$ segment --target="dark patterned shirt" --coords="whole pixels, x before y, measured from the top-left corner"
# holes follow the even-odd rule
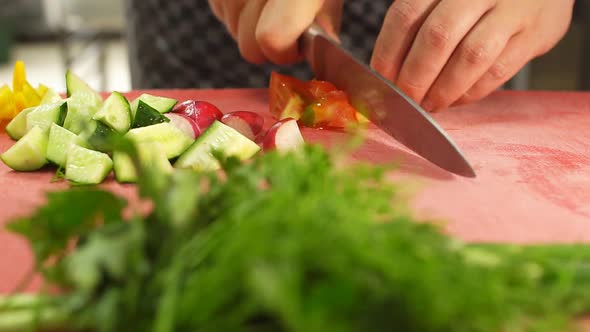
[[[271,70],[309,80],[313,76],[305,63],[290,66],[258,65],[250,64],[241,58],[237,45],[220,22],[213,15],[206,0],[127,0],[127,16],[129,20],[129,32],[130,54],[134,88],[224,88],[267,87]],[[368,62],[387,9],[393,1],[377,0],[345,0],[341,37],[342,44],[362,60]]]

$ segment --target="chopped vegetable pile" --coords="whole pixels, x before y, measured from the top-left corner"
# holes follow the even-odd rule
[[[274,151],[246,163],[216,154],[224,173],[182,170],[164,175],[156,168],[142,166],[136,152],[123,149],[138,166],[138,187],[142,197],[154,207],[148,215],[135,213],[125,220],[122,211],[131,207],[122,198],[89,186],[48,194],[48,203],[27,217],[11,222],[9,228],[27,239],[35,255],[37,269],[44,275],[48,289],[61,289],[59,295],[17,296],[0,308],[0,331],[22,331],[38,318],[35,330],[86,331],[275,331],[342,331],[402,331],[406,332],[463,331],[561,331],[583,313],[590,313],[590,246],[577,245],[516,246],[488,244],[465,244],[449,237],[432,223],[420,222],[407,213],[396,186],[384,179],[385,169],[369,165],[337,166],[334,157],[320,147],[308,145],[297,152],[281,153]]]
[[[29,82],[27,81],[25,64],[21,61],[17,61],[14,67],[12,88],[7,84],[0,86],[0,124],[2,128],[11,120],[23,110],[23,109],[38,106],[45,96],[49,88],[42,84],[39,84],[37,88],[33,88]]]
[[[206,101],[187,100],[179,103],[176,99],[144,93],[131,102],[121,93],[113,92],[104,101],[100,94],[70,70],[66,74],[67,96],[66,100],[49,88],[37,106],[29,105],[18,113],[6,126],[7,133],[16,143],[0,155],[0,159],[13,170],[23,172],[37,171],[49,167],[57,168],[58,178],[63,177],[74,185],[101,184],[114,171],[115,179],[121,183],[134,183],[136,179],[135,170],[129,159],[114,152],[107,138],[115,135],[124,136],[133,140],[141,150],[142,162],[158,165],[161,172],[168,173],[179,168],[188,168],[201,171],[218,169],[219,165],[211,152],[215,149],[244,160],[250,159],[262,151],[278,150],[284,152],[299,148],[304,142],[296,119],[284,118],[274,124],[264,133],[264,118],[258,113],[240,110],[224,114],[214,105]],[[23,86],[22,78],[15,79],[19,86]]]

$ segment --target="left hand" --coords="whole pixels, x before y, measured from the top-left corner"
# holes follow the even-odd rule
[[[571,22],[574,0],[396,0],[389,9],[375,46],[371,64],[377,71],[397,84],[403,91],[429,111],[461,103],[471,102],[485,97],[507,81],[532,59],[549,51],[563,37]]]

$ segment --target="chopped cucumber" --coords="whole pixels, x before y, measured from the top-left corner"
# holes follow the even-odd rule
[[[143,127],[166,122],[170,122],[170,119],[158,112],[158,111],[147,104],[140,100],[138,104],[137,111],[134,118],[133,124],[133,128]]]
[[[139,160],[142,166],[149,166],[154,168],[163,174],[169,174],[173,172],[173,168],[164,151],[160,143],[150,142],[150,143],[137,144],[137,149]],[[133,183],[137,181],[137,171],[131,159],[127,154],[118,151],[114,151],[113,156],[114,169],[116,180],[120,183]]]
[[[10,148],[0,156],[0,157],[5,164],[14,170],[25,172],[38,170],[47,164],[46,153],[48,142],[48,135],[41,127],[35,126]]]
[[[69,69],[66,73],[66,77],[67,95],[70,99],[83,104],[97,108],[101,108],[103,101],[101,95],[93,89],[84,81],[78,76],[71,71]]]
[[[134,100],[131,104],[131,109],[132,115],[134,118],[139,105],[139,101],[143,101],[143,102],[159,112],[161,114],[169,112],[174,108],[178,101],[175,99],[164,97],[157,96],[145,93]]]
[[[111,159],[107,154],[71,144],[68,150],[66,163],[65,178],[71,182],[77,184],[98,184],[104,181],[104,180],[112,170],[113,163]]]
[[[235,157],[241,160],[245,160],[250,158],[260,151],[260,146],[234,129],[216,120],[178,159],[174,166],[180,168],[188,168],[199,171],[207,171],[216,170],[220,168],[219,162],[213,153],[217,151],[221,153],[226,157]]]
[[[127,132],[131,126],[131,115],[129,102],[123,95],[117,92],[113,92],[106,100],[101,108],[93,117],[93,119],[101,122],[113,129],[121,133]]]
[[[5,129],[8,135],[14,140],[18,140],[22,138],[27,132],[27,114],[31,112],[38,107],[31,107],[26,109],[25,109],[18,113],[7,125]]]
[[[85,103],[74,100],[68,100],[68,111],[65,120],[62,126],[75,134],[79,134],[87,129],[91,125],[93,116],[98,112],[99,108]]]
[[[117,132],[103,123],[95,120],[92,120],[84,131],[82,131],[80,135],[82,139],[88,142],[93,149],[98,151],[105,152],[111,152],[112,150],[111,142],[109,138],[111,136],[117,134]]]
[[[81,137],[54,123],[52,124],[49,132],[49,136],[46,156],[48,160],[59,166],[65,166],[69,147],[73,144],[84,147],[89,147],[85,140]]]
[[[30,131],[33,127],[37,126],[45,131],[49,131],[51,124],[55,123],[59,125],[62,125],[67,113],[67,103],[61,102],[38,106],[37,108],[30,112],[26,116],[26,123],[27,131]]]
[[[53,103],[62,102],[63,98],[56,92],[52,89],[48,88],[45,94],[41,100],[40,105],[53,104]]]
[[[160,143],[161,147],[165,153],[168,159],[171,159],[179,156],[193,143],[193,139],[188,136],[180,130],[168,123],[162,123],[154,125],[132,129],[125,136],[132,140],[135,144],[139,144],[155,142]]]

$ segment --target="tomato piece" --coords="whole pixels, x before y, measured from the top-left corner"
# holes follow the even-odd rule
[[[269,87],[269,104],[271,114],[280,119],[291,117],[298,120],[301,116],[308,98],[308,95],[305,88],[305,83],[291,76],[283,75],[273,71],[271,75]]]
[[[310,94],[314,99],[319,99],[326,96],[330,93],[338,90],[335,85],[329,82],[325,81],[315,80],[316,79],[306,82],[306,87]]]
[[[342,91],[336,90],[329,93],[311,104],[306,109],[302,121],[304,125],[319,128],[346,128],[351,125],[358,123],[357,112],[355,108],[349,103],[347,95]]]

